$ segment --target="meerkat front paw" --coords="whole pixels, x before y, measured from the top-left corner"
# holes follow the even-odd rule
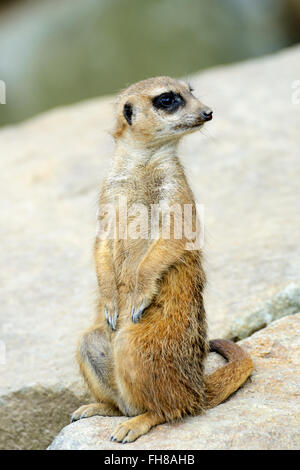
[[[151,288],[144,289],[143,286],[137,285],[137,286],[132,296],[131,309],[131,318],[134,323],[138,322],[146,309],[151,303],[156,291],[155,287]]]
[[[144,298],[141,299],[137,299],[136,303],[132,306],[131,313],[131,318],[133,322],[133,323],[137,323],[141,317],[145,309],[149,306],[150,302],[150,301]]]
[[[117,305],[111,302],[107,301],[105,302],[104,303],[104,308],[103,306],[104,312],[105,320],[112,330],[116,330],[117,322],[119,314],[119,311]]]

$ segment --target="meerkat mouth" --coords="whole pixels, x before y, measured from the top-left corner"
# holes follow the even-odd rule
[[[200,127],[204,125],[206,121],[204,120],[202,120],[190,126],[191,128],[195,128]]]
[[[200,121],[198,122],[190,125],[184,124],[180,124],[175,127],[176,130],[187,130],[196,129],[202,127],[206,121]]]

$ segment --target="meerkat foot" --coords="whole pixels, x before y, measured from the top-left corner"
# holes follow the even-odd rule
[[[111,436],[110,440],[125,443],[133,442],[139,437],[145,434],[154,426],[163,423],[164,419],[151,412],[146,412],[146,413],[130,419],[118,425]]]
[[[84,405],[77,409],[73,414],[71,418],[71,423],[78,420],[98,415],[101,416],[123,416],[120,410],[114,406],[109,404],[103,403],[93,403],[95,404]]]

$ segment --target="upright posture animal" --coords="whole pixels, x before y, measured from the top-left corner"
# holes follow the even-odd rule
[[[186,83],[166,77],[149,78],[131,86],[120,94],[116,105],[115,154],[111,171],[102,186],[99,204],[99,223],[103,225],[105,218],[103,207],[113,207],[115,211],[115,228],[113,236],[103,236],[104,230],[98,230],[94,250],[99,290],[97,316],[94,324],[80,339],[78,350],[78,365],[97,403],[80,407],[72,416],[74,420],[95,415],[110,416],[126,415],[133,418],[119,424],[110,439],[123,443],[133,441],[157,424],[200,413],[220,403],[241,386],[253,370],[253,364],[249,355],[234,343],[224,340],[208,341],[203,296],[205,281],[200,248],[190,249],[191,238],[186,235],[183,224],[178,226],[178,212],[185,207],[193,208],[187,217],[195,234],[197,222],[196,204],[176,152],[177,145],[182,136],[195,131],[212,118],[212,111],[200,102]],[[157,204],[178,208],[170,216],[170,237],[162,236],[162,214],[158,219],[156,237],[149,236],[152,210]],[[204,376],[204,363],[209,350],[219,352],[229,362],[208,376]],[[141,224],[139,237],[133,229],[138,219]],[[126,225],[120,223],[125,211],[127,214]],[[181,237],[175,234],[175,228],[182,231]],[[121,208],[121,198],[127,202]]]

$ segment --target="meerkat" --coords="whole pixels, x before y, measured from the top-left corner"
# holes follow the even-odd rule
[[[131,418],[118,425],[111,435],[111,440],[124,443],[133,441],[156,425],[182,418],[187,415],[197,415],[225,400],[244,383],[253,370],[253,363],[248,353],[234,343],[223,339],[208,342],[203,293],[206,279],[203,266],[201,249],[187,249],[188,238],[183,234],[181,238],[174,236],[175,217],[172,215],[169,240],[159,235],[152,239],[145,228],[142,238],[123,236],[118,228],[111,237],[96,236],[94,252],[99,291],[96,319],[92,327],[80,337],[77,354],[80,370],[97,403],[82,406],[73,413],[72,421],[96,415],[109,416],[127,416]],[[116,220],[120,219],[119,197],[126,197],[129,214],[128,225],[135,219],[129,209],[134,205],[142,205],[150,210],[153,205],[163,202],[181,208],[185,205],[192,206],[192,227],[198,222],[194,197],[177,154],[177,144],[183,136],[198,130],[212,118],[212,111],[195,97],[187,83],[166,77],[157,77],[142,81],[121,92],[116,103],[115,152],[112,168],[103,183],[99,200],[99,207],[111,203],[116,211]],[[209,351],[219,352],[229,362],[209,375],[204,375],[204,363]]]

